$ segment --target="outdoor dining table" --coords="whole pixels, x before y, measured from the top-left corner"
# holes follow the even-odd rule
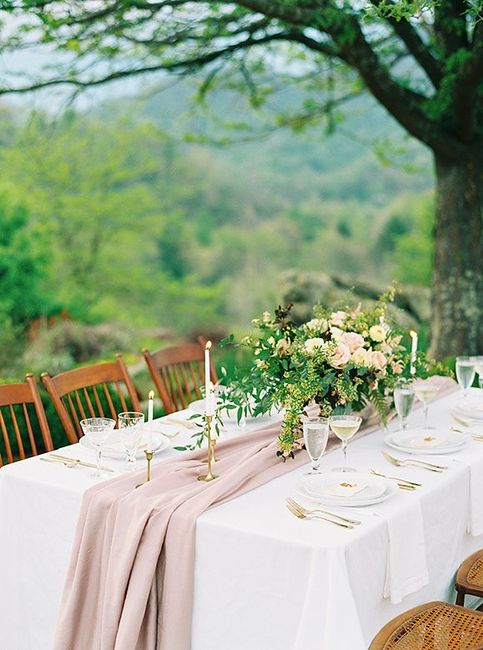
[[[483,465],[483,443],[468,437],[464,450],[455,454],[432,457],[449,468],[443,473],[391,467],[381,454],[385,432],[382,428],[350,443],[350,463],[363,472],[372,469],[422,483],[416,491],[400,490],[385,502],[359,509],[361,525],[349,531],[327,522],[299,520],[285,508],[285,497],[294,496],[307,466],[296,469],[233,500],[205,512],[197,521],[191,648],[197,650],[366,650],[375,633],[390,619],[413,606],[435,599],[452,600],[454,576],[460,561],[483,545],[483,535],[468,534],[471,472]],[[67,568],[83,494],[94,482],[91,469],[80,467],[70,468],[35,457],[3,467],[0,472],[0,647],[4,650],[49,650],[52,646]],[[390,543],[387,521],[407,515],[408,504],[419,503],[423,525],[427,581],[399,601],[384,596]],[[430,404],[430,423],[447,430],[454,424],[449,413],[461,396],[457,391]],[[92,462],[95,453],[80,444],[62,448],[62,454]],[[339,447],[322,457],[321,470],[326,472],[341,462]],[[223,436],[248,435],[261,424],[253,419],[242,434],[237,424],[227,424]],[[171,443],[180,446],[192,436],[193,430],[184,427]],[[157,463],[181,453],[170,448],[155,457]],[[123,471],[122,461],[105,458],[102,463]],[[414,412],[409,421],[414,425],[420,424],[422,412]],[[178,419],[188,418],[189,410],[175,414]],[[155,428],[163,428],[163,419],[155,421]],[[412,533],[410,524],[403,534],[409,538]],[[138,460],[140,471],[145,464]]]

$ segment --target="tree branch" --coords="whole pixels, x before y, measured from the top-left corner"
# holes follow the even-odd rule
[[[40,81],[26,86],[14,88],[0,88],[0,95],[12,93],[20,94],[55,86],[64,85],[71,85],[81,88],[100,85],[125,78],[137,75],[162,71],[172,71],[181,70],[185,73],[210,63],[220,58],[248,48],[269,43],[273,41],[287,40],[287,34],[283,32],[276,33],[257,38],[248,38],[238,43],[188,59],[171,62],[167,62],[146,66],[115,71],[102,77],[84,80],[73,77],[69,77]]]
[[[409,52],[419,64],[433,84],[436,89],[439,85],[442,78],[442,71],[438,61],[433,56],[427,45],[425,44],[416,30],[405,18],[398,19],[390,14],[383,17],[390,24],[396,34],[403,42]],[[389,0],[371,0],[372,4],[378,8],[387,6]],[[390,1],[389,5],[395,6],[394,2]]]

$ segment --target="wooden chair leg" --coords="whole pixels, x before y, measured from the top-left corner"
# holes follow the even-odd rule
[[[460,606],[464,606],[465,594],[464,592],[460,591],[457,592],[456,600],[456,604]]]

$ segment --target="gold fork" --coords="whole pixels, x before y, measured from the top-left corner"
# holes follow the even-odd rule
[[[348,524],[357,525],[361,524],[361,521],[347,518],[332,512],[318,508],[308,509],[291,498],[287,497],[286,499],[287,503],[291,505],[294,509],[300,510],[303,514],[308,515],[318,513],[332,517],[336,518],[341,521]]]
[[[381,452],[385,459],[391,464],[397,467],[413,466],[413,467],[426,469],[430,471],[437,472],[441,472],[447,469],[449,467],[430,463],[416,459],[398,459],[392,456],[383,450]]]
[[[64,456],[54,453],[50,453],[47,458],[41,457],[42,460],[49,460],[52,462],[61,462],[68,466],[77,466],[77,465],[90,468],[97,468],[96,464],[91,463],[83,461],[80,459],[73,458],[69,456]],[[111,472],[117,471],[112,468],[104,466],[101,466],[101,470]]]
[[[391,476],[386,475],[377,471],[373,469],[370,469],[370,473],[376,476],[391,480],[397,481],[399,487],[409,488],[410,489],[415,489],[416,487],[420,487],[423,485],[420,483],[413,482],[402,478]]]
[[[288,510],[295,516],[300,519],[315,520],[320,520],[328,522],[347,529],[351,529],[355,527],[353,524],[345,523],[321,514],[317,513],[305,514],[300,510],[292,506],[288,503],[286,503]]]

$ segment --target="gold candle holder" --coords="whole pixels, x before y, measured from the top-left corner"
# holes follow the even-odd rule
[[[147,468],[146,481],[143,483],[137,485],[134,487],[138,488],[140,487],[151,480],[151,462],[154,455],[155,454],[151,451],[146,450],[144,451],[147,463]]]
[[[207,461],[208,465],[206,474],[202,474],[198,476],[198,480],[208,482],[217,478],[217,476],[213,473],[212,468],[215,461],[215,451],[216,439],[211,436],[211,429],[213,417],[206,415],[206,419],[208,443],[208,457]]]
[[[150,481],[151,479],[151,463],[153,456],[154,455],[152,451],[145,450],[145,455],[147,463],[147,475],[146,482]]]

